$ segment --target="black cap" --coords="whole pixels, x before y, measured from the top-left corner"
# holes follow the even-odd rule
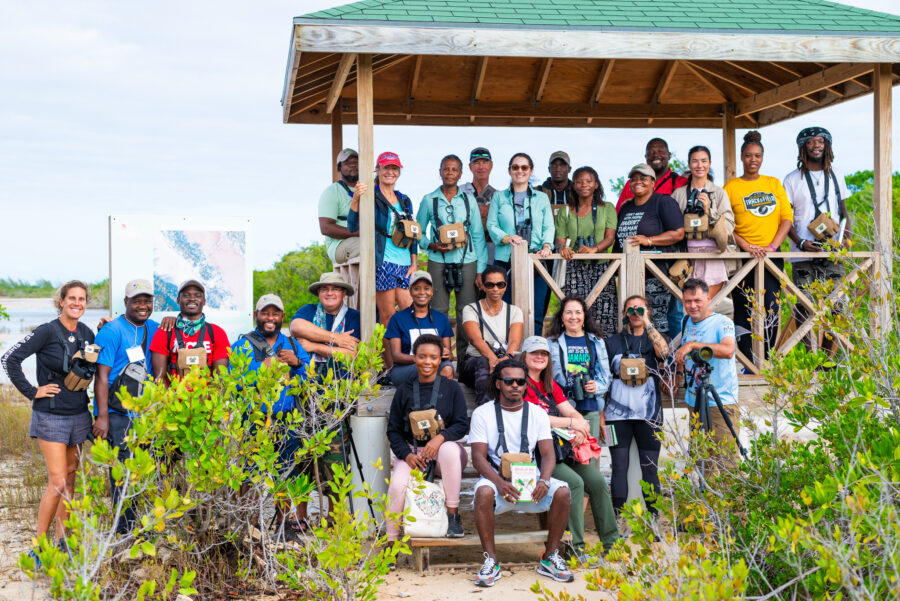
[[[490,151],[483,147],[477,147],[471,151],[470,156],[470,163],[478,159],[486,159],[492,161],[492,157]]]

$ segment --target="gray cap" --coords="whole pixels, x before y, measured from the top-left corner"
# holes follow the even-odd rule
[[[351,148],[345,148],[337,154],[336,163],[339,164],[348,159],[352,157],[358,157],[358,152]]]
[[[133,298],[139,295],[149,295],[152,297],[154,293],[153,285],[148,280],[142,279],[136,279],[127,283],[125,287],[125,298]]]
[[[635,173],[639,173],[646,176],[656,179],[656,173],[648,164],[644,163],[639,163],[633,167],[629,172],[628,178],[630,179]]]
[[[259,299],[256,305],[256,311],[259,311],[268,306],[274,306],[284,312],[284,306],[281,298],[274,294],[264,294]]]
[[[202,282],[196,279],[189,279],[182,282],[179,286],[178,291],[179,295],[187,287],[191,285],[198,286],[205,295],[206,289]]]
[[[433,281],[432,277],[429,272],[421,270],[417,270],[410,278],[409,287],[410,289],[414,284],[420,280],[426,280],[428,283],[433,285]]]
[[[538,336],[530,336],[523,341],[521,348],[521,352],[531,352],[544,351],[548,353],[550,352],[549,344],[545,337]]]

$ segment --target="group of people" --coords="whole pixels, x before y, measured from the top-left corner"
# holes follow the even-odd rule
[[[571,260],[576,255],[623,252],[627,245],[637,245],[645,251],[706,253],[710,258],[676,261],[657,261],[679,285],[689,276],[706,282],[714,296],[740,267],[739,261],[717,258],[718,253],[744,251],[762,260],[789,238],[791,252],[821,252],[827,243],[835,247],[850,241],[850,227],[845,202],[849,194],[843,179],[835,170],[831,134],[822,127],[809,127],[797,134],[798,166],[782,180],[760,173],[764,154],[760,132],[748,131],[739,152],[744,173],[723,184],[713,182],[710,148],[700,145],[688,149],[688,170],[682,175],[670,169],[671,155],[666,141],[655,137],[646,144],[645,161],[632,167],[616,203],[608,202],[597,171],[587,166],[573,170],[569,154],[560,150],[549,155],[549,177],[540,186],[534,185],[534,161],[525,153],[515,153],[508,162],[509,185],[496,190],[489,182],[494,163],[488,148],[474,148],[469,155],[470,182],[461,184],[464,162],[456,155],[443,156],[439,165],[440,186],[423,196],[416,212],[409,197],[396,190],[403,166],[398,155],[390,151],[377,156],[375,186],[376,296],[379,322],[388,325],[395,311],[411,306],[410,277],[417,271],[420,251],[427,254],[427,269],[433,280],[433,308],[457,321],[457,356],[468,357],[470,342],[462,311],[487,293],[483,285],[487,266],[495,265],[509,271],[512,246],[523,245],[541,258],[556,252],[567,262],[542,260],[543,267],[556,276],[564,294],[587,298],[608,267],[607,260]],[[359,202],[367,187],[360,182],[358,155],[346,148],[336,157],[341,178],[324,191],[319,201],[319,220],[329,256],[337,264],[359,255]],[[679,333],[684,316],[683,306],[657,277],[647,272],[644,293],[654,311],[655,327],[672,338]],[[751,323],[754,301],[746,291],[757,288],[752,270],[732,295],[740,352],[752,358]],[[805,292],[814,281],[841,278],[844,272],[840,264],[826,259],[794,259],[793,278]],[[588,309],[606,334],[619,329],[617,282],[613,276]],[[536,269],[534,275],[534,333],[542,334],[551,291]],[[777,315],[781,280],[765,270],[763,308],[768,316]],[[765,317],[765,353],[772,347],[777,330],[777,320]],[[456,315],[449,316],[451,294],[456,296]],[[772,259],[776,265],[783,268],[783,259]],[[507,288],[504,300],[512,298]]]

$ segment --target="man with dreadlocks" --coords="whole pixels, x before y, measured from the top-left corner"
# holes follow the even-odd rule
[[[844,179],[833,167],[832,135],[823,127],[807,127],[799,133],[796,140],[798,147],[798,167],[784,178],[784,187],[794,210],[793,228],[789,232],[792,252],[822,252],[823,240],[810,231],[809,225],[814,222],[823,223],[819,216],[828,215],[838,227],[838,233],[831,238],[846,243],[850,236],[850,225],[845,201],[849,194]],[[823,259],[789,259],[793,264],[793,276],[795,284],[811,298],[809,288],[814,281],[841,280],[846,272],[841,263]]]

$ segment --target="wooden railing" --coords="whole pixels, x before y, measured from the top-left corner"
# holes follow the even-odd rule
[[[753,272],[755,285],[750,293],[755,294],[755,302],[750,303],[755,309],[751,318],[751,326],[754,361],[738,351],[736,355],[741,364],[754,374],[759,374],[763,366],[764,352],[765,316],[763,312],[764,277],[766,270],[780,280],[783,290],[797,296],[797,304],[806,309],[803,315],[795,313],[797,326],[793,333],[778,342],[770,352],[786,353],[805,338],[815,326],[815,320],[825,309],[814,304],[772,260],[797,258],[810,259],[831,257],[830,253],[788,252],[771,252],[762,261],[745,252],[717,254],[641,252],[639,247],[633,246],[618,254],[575,254],[572,260],[606,261],[610,265],[586,298],[589,307],[613,278],[617,275],[617,290],[620,314],[626,298],[635,294],[645,295],[645,279],[647,272],[658,279],[677,299],[682,300],[681,290],[656,263],[660,261],[683,259],[738,259],[744,263],[735,271],[711,301],[710,307],[714,312],[731,293],[745,294],[736,287]],[[535,270],[559,299],[563,298],[563,292],[540,261],[544,259],[562,260],[561,254],[553,254],[545,258],[529,253],[524,246],[513,247],[511,259],[512,302],[523,310],[525,336],[533,335],[534,313],[533,274]],[[845,281],[854,281],[868,272],[874,280],[877,254],[869,252],[849,252]],[[829,300],[837,301],[847,293],[837,287],[831,294]],[[676,346],[680,340],[680,332],[673,341]]]
[[[345,263],[338,264],[338,263],[333,264],[333,271],[341,276],[345,282],[349,283],[358,293],[346,298],[347,305],[352,309],[360,310],[359,277],[359,267],[360,259],[356,257],[350,259]]]

